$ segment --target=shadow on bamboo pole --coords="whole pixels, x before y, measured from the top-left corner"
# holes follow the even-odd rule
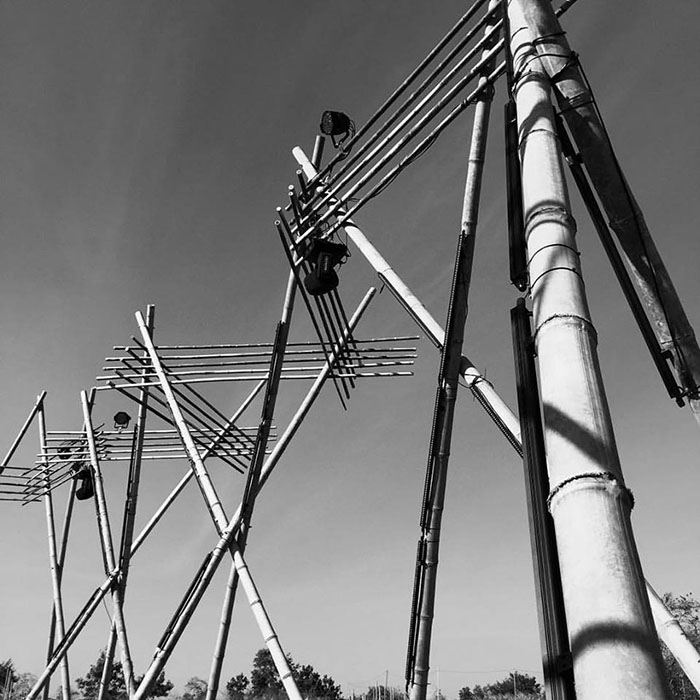
[[[548,0],[518,0],[534,38],[543,65],[554,86],[554,92],[563,117],[569,127],[593,186],[608,217],[632,272],[632,280],[651,320],[662,349],[672,357],[672,367],[679,383],[688,396],[694,416],[700,423],[700,348],[676,290],[648,229],[642,213],[623,174],[577,54],[572,51]]]
[[[554,520],[577,694],[581,700],[616,700],[623,697],[652,700],[667,698],[660,653],[630,521],[632,497],[624,482],[596,352],[596,334],[588,311],[550,96],[550,80],[540,63],[519,3],[513,0],[509,6],[515,79],[513,91],[517,107],[526,231],[536,348],[540,375],[550,485],[549,508]],[[586,436],[587,442],[582,445],[578,437]]]

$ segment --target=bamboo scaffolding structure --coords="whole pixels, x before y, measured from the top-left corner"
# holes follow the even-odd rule
[[[548,1],[528,0],[521,3],[527,24],[533,34],[544,69],[551,78],[556,77],[554,92],[563,117],[569,127],[595,191],[610,221],[610,226],[617,237],[632,274],[632,281],[649,315],[660,346],[673,357],[671,366],[681,387],[686,391],[694,416],[700,423],[700,348],[682,304],[616,156],[577,55],[572,50]]]
[[[468,312],[468,297],[471,279],[483,171],[493,90],[483,92],[483,96],[476,102],[471,137],[460,229],[439,371],[421,517],[421,536],[419,540],[409,638],[406,681],[411,700],[425,700],[427,692],[431,641],[437,580],[441,524],[444,502],[455,408],[458,390],[465,328]],[[487,76],[493,69],[493,63],[485,65],[480,84],[487,85]],[[502,0],[490,0],[489,9],[495,11]],[[491,36],[491,27],[486,28],[486,36]],[[487,54],[489,47],[488,42],[484,47]]]
[[[26,434],[34,418],[43,405],[47,392],[43,391],[38,395],[37,399],[19,432],[0,464],[0,476],[14,455],[19,446],[19,445]]]
[[[117,578],[119,571],[115,569],[109,573],[105,581],[95,590],[66,633],[65,637],[54,651],[50,661],[27,696],[26,700],[34,700],[77,637]],[[192,477],[192,471],[188,470],[135,538],[131,548],[131,557],[133,557],[153,529]],[[229,424],[233,424],[249,406],[263,387],[265,382],[259,382],[253,389],[230,419]],[[216,445],[216,439],[209,446],[203,455],[203,459],[207,458]]]
[[[540,62],[518,1],[509,4],[512,51],[515,75],[513,91],[517,106],[527,243],[535,336],[543,407],[550,487],[549,508],[554,519],[577,694],[580,700],[628,697],[656,699],[666,697],[660,654],[630,522],[631,498],[624,482],[595,349],[595,331],[588,313],[550,97],[550,80]]]
[[[100,538],[105,562],[105,573],[109,575],[113,571],[120,571],[115,558],[111,530],[107,508],[101,469],[96,447],[91,415],[91,409],[86,392],[82,391],[80,396],[85,428],[85,432],[90,450],[90,461],[93,473],[95,496]],[[133,695],[135,688],[133,668],[123,612],[123,604],[122,593],[119,585],[116,580],[111,588],[113,608],[113,617],[116,628],[125,683],[129,696]]]
[[[227,526],[218,542],[207,558],[194,588],[190,591],[178,614],[169,627],[168,634],[157,648],[152,662],[144,677],[144,682],[148,678],[155,679],[167,661],[207,588],[232,540],[238,534],[242,511],[239,507]],[[324,369],[319,375],[263,466],[257,486],[258,490],[262,488],[271,474],[313,403],[331,372],[335,356],[343,348],[337,348]],[[350,319],[347,332],[353,331],[376,291],[371,287]]]
[[[51,477],[47,475],[47,483],[44,499],[49,555],[49,559],[53,596],[53,607],[56,623],[56,631],[60,640],[65,637],[65,627],[61,586],[61,573],[58,560],[52,495],[49,481]],[[61,668],[61,686],[63,700],[71,700],[71,695],[69,665],[67,655],[62,659]],[[36,413],[38,420],[40,444],[45,445],[46,435],[44,393],[38,397]],[[49,647],[53,639],[49,638]]]

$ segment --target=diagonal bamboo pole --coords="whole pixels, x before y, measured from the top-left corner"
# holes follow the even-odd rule
[[[519,3],[512,0],[509,5],[512,52],[515,76],[513,91],[517,107],[527,244],[537,359],[539,366],[550,486],[549,507],[554,520],[577,693],[580,700],[611,700],[621,698],[656,700],[667,697],[660,653],[630,521],[632,498],[624,483],[596,352],[596,336],[587,306],[550,95],[550,81],[540,62]]]
[[[675,288],[619,164],[577,55],[572,50],[548,0],[521,0],[520,4],[533,37],[544,68],[554,84],[554,92],[563,117],[570,129],[594,188],[610,221],[610,226],[618,238],[632,273],[632,280],[648,313],[660,344],[673,358],[672,367],[681,386],[686,391],[695,417],[700,423],[700,350],[693,330]]]
[[[259,478],[267,450],[289,333],[296,289],[296,276],[290,271],[280,320],[277,326],[269,367],[270,378],[267,383],[254,451],[240,507],[243,517],[241,531],[237,540],[237,546],[241,556],[245,551],[248,532],[259,487]],[[206,700],[216,700],[220,678],[230,627],[238,581],[238,571],[234,561],[231,567],[226,588],[218,634],[212,660],[207,690]]]
[[[56,623],[56,630],[59,640],[65,638],[65,627],[61,587],[61,573],[57,552],[54,513],[50,479],[48,475],[48,465],[44,464],[47,473],[45,487],[44,501],[49,552],[49,560],[53,593],[53,607]],[[44,394],[37,399],[37,413],[40,439],[42,451],[46,451],[47,442],[45,416]],[[67,655],[61,662],[61,683],[63,700],[70,700],[71,696],[69,668]],[[49,640],[49,646],[53,641],[53,635]]]
[[[487,75],[494,69],[492,63],[484,65],[484,75],[479,84],[485,88],[475,107],[461,221],[452,287],[449,302],[433,419],[433,431],[430,444],[424,500],[421,517],[421,535],[416,566],[415,592],[409,638],[407,685],[411,700],[425,700],[427,691],[439,552],[441,524],[443,510],[455,408],[459,382],[465,326],[468,312],[468,296],[471,279],[481,187],[493,90],[488,84]],[[490,0],[489,11],[494,10],[502,0]],[[490,32],[493,26],[487,26],[486,33]]]
[[[82,391],[80,395],[86,435],[90,454],[90,460],[93,472],[96,505],[98,514],[99,532],[104,556],[106,573],[119,571],[114,554],[112,537],[105,495],[101,468],[98,456],[91,414],[91,408],[86,391]],[[120,648],[120,653],[126,687],[130,694],[134,694],[135,686],[133,668],[123,612],[123,602],[121,590],[117,579],[112,586],[113,616]]]
[[[137,312],[136,317],[145,345],[167,401],[174,421],[189,457],[191,466],[198,483],[211,517],[220,536],[226,531],[229,522],[217,493],[193,439],[168,380],[141,313]],[[295,692],[288,691],[291,700],[301,700],[287,663],[286,658],[276,634],[270,634],[272,626],[261,603],[255,609],[256,620],[274,660],[279,674],[286,688],[293,687]],[[255,604],[250,596],[256,595],[250,574],[234,541],[230,540],[227,546],[240,577],[247,576],[252,586],[244,587],[251,605]],[[155,677],[150,673],[153,665],[146,673],[134,696],[134,700],[142,700],[148,693]]]
[[[229,522],[219,541],[208,556],[198,581],[179,610],[179,614],[172,624],[168,635],[156,651],[152,662],[144,677],[144,683],[152,683],[167,661],[219,566],[224,555],[239,530],[241,519],[240,507]],[[338,357],[343,351],[342,346],[353,331],[376,292],[375,288],[370,288],[350,319],[342,340],[341,346],[332,348],[330,357],[323,369],[319,374],[282,435],[277,442],[262,468],[258,485],[258,490],[262,488],[272,473],[314,402],[331,372]]]

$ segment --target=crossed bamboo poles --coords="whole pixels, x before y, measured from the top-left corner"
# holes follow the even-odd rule
[[[323,364],[298,371],[284,362],[296,282],[290,274],[281,321],[270,349],[264,353],[269,372],[260,380],[261,368],[251,368],[249,380],[258,382],[235,414],[222,423],[214,407],[181,377],[182,367],[170,368],[152,338],[153,308],[149,307],[146,317],[136,314],[141,336],[137,350],[124,347],[131,360],[140,354],[140,362],[133,363],[116,378],[108,376],[98,389],[117,389],[140,406],[130,452],[130,471],[120,549],[115,549],[102,480],[101,461],[123,461],[127,455],[127,435],[92,425],[92,400],[85,391],[81,393],[84,427],[82,431],[46,433],[45,426],[37,464],[50,465],[42,497],[50,500],[55,487],[70,479],[70,465],[81,460],[89,461],[94,480],[97,514],[106,577],[68,628],[63,622],[60,578],[54,584],[54,610],[59,611],[56,634],[52,635],[46,668],[27,697],[36,698],[60,664],[65,700],[69,698],[67,651],[105,595],[111,595],[114,613],[100,695],[104,694],[111,671],[112,656],[118,643],[127,687],[131,697],[144,698],[175,647],[227,550],[233,561],[211,673],[210,693],[216,693],[237,582],[242,586],[289,694],[299,699],[285,657],[243,555],[255,500],[328,378],[339,374],[354,378],[411,375],[406,369],[415,356],[414,348],[392,347],[399,338],[354,341],[353,332],[375,293],[371,288],[325,355]],[[152,662],[137,688],[122,606],[130,561],[145,539],[194,475],[220,539],[204,560],[158,645]],[[191,467],[136,538],[133,533],[141,461],[145,458],[180,458],[184,450]],[[315,381],[273,449],[267,449],[274,436],[272,418],[281,380],[306,378],[311,371]],[[227,516],[204,461],[214,457],[234,468],[242,466],[247,475],[241,503],[231,519]],[[261,421],[255,430],[238,428],[236,421],[262,391],[264,395]],[[318,360],[322,353],[316,344],[295,344],[290,359]],[[145,422],[148,411],[168,420],[175,429],[146,431]],[[214,427],[195,423],[195,417],[203,418],[192,400],[196,396],[215,421]],[[64,547],[52,559],[52,569],[60,575],[61,568],[53,563],[66,556]],[[27,422],[43,412],[43,394]],[[69,518],[62,531],[67,539]],[[188,349],[201,353],[202,347],[192,346]],[[216,381],[227,381],[229,377],[216,377]],[[180,441],[179,447],[173,440],[175,433]]]

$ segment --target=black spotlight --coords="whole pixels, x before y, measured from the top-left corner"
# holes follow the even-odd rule
[[[91,468],[85,463],[76,462],[70,467],[74,473],[74,478],[78,484],[75,495],[78,500],[86,500],[91,499],[94,495],[94,483]]]
[[[124,411],[119,411],[113,417],[115,429],[122,430],[127,428],[131,420],[131,416]]]
[[[335,147],[339,148],[348,137],[354,136],[355,132],[355,123],[343,112],[327,110],[323,112],[320,124],[320,129],[323,134],[331,136]]]
[[[325,240],[317,239],[313,243],[306,257],[311,264],[311,270],[304,279],[304,286],[309,294],[313,296],[320,296],[326,294],[336,288],[340,282],[334,267],[342,263],[344,258],[348,255],[347,247],[340,243],[335,243]]]

